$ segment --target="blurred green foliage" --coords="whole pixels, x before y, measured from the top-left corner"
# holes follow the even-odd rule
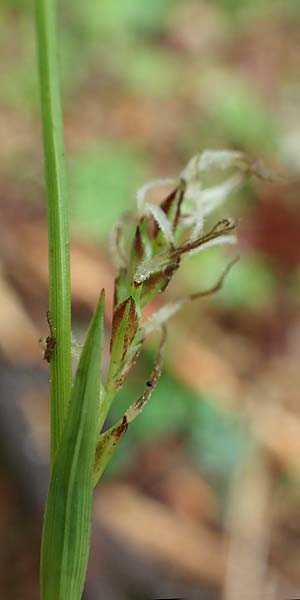
[[[214,4],[220,8],[230,23],[240,27],[253,19],[257,19],[260,15],[266,17],[276,14],[293,17],[294,16],[299,15],[300,9],[298,0],[289,0],[289,2],[285,2],[281,0],[246,0],[242,2],[239,0],[214,0]]]
[[[194,402],[191,412],[193,416],[192,425],[188,442],[189,449],[195,461],[202,470],[220,482],[220,489],[224,488],[227,479],[234,471],[242,457],[242,453],[247,451],[249,443],[248,434],[245,425],[242,420],[238,415],[229,414],[218,407],[218,403],[213,403],[211,398],[203,398],[201,402]]]
[[[35,51],[35,42],[34,23],[32,17],[25,13],[17,14],[6,12],[2,5],[0,8],[0,28],[1,26],[0,49],[1,84],[0,91],[0,102],[2,106],[14,107],[21,111],[28,110],[36,109],[38,105],[37,74],[35,67],[36,62]],[[21,1],[15,6],[21,5]]]
[[[174,0],[152,0],[151,3],[138,0],[123,0],[120,4],[119,0],[102,0],[102,2],[95,3],[90,0],[88,4],[84,3],[74,3],[69,0],[64,2],[65,10],[70,12],[71,18],[75,20],[78,26],[84,32],[89,36],[103,37],[111,43],[112,38],[119,38],[120,35],[124,37],[131,33],[135,36],[143,36],[146,34],[156,33],[164,28],[170,11],[174,4]]]
[[[129,144],[112,143],[100,144],[95,147],[77,154],[70,162],[69,175],[72,217],[74,224],[80,235],[93,236],[97,239],[107,240],[110,231],[122,212],[133,208],[136,188],[147,178],[146,160]]]
[[[176,83],[178,79],[178,67],[175,60],[163,53],[160,49],[148,45],[144,46],[131,48],[127,53],[127,56],[130,63],[130,70],[126,72],[123,68],[125,58],[119,55],[119,71],[122,83],[127,90],[131,93],[153,97],[160,97],[165,96],[174,92]]]
[[[203,100],[207,111],[204,117],[200,115],[199,119],[194,121],[188,121],[183,149],[185,153],[190,154],[195,146],[195,139],[201,140],[201,146],[231,147],[242,149],[255,155],[260,147],[260,156],[271,157],[278,146],[280,132],[276,117],[272,110],[268,108],[244,76],[228,70],[226,66],[222,65],[216,68],[212,66],[204,68],[200,74],[198,86],[204,90],[204,96]]]
[[[225,93],[218,105],[215,116],[226,140],[230,140],[235,147],[244,148],[253,153],[260,147],[261,151],[264,155],[271,154],[274,149],[276,141],[276,121],[271,111],[267,111],[265,106],[258,99],[246,83],[241,82],[234,86],[232,81],[230,88],[230,93]]]

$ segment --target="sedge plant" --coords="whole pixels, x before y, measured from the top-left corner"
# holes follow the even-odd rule
[[[161,373],[166,335],[165,325],[168,319],[189,302],[217,291],[235,260],[229,264],[211,289],[193,294],[164,305],[147,320],[143,320],[143,308],[165,289],[185,258],[217,244],[235,244],[234,223],[229,219],[220,219],[207,230],[206,219],[251,172],[262,178],[271,178],[260,166],[250,161],[241,152],[224,150],[207,150],[193,157],[178,177],[150,181],[137,191],[137,213],[124,215],[116,225],[111,239],[112,253],[117,269],[111,330],[109,367],[106,376],[102,381],[101,362],[103,343],[104,295],[102,291],[80,355],[74,379],[72,381],[71,307],[68,205],[67,198],[62,117],[59,86],[56,33],[55,0],[36,0],[36,28],[39,65],[48,219],[49,255],[49,310],[47,314],[50,332],[46,342],[45,357],[50,364],[51,439],[50,460],[50,481],[43,528],[40,569],[41,600],[81,600],[89,557],[93,493],[106,467],[134,419],[138,416],[152,393]],[[146,337],[157,329],[161,334],[154,366],[141,396],[130,405],[122,418],[106,431],[105,423],[112,403],[138,358]],[[224,172],[223,182],[211,187],[203,187],[203,174],[212,171]],[[151,188],[168,185],[170,190],[160,205],[150,202]]]

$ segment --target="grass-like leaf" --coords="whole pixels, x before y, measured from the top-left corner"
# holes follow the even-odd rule
[[[98,426],[100,386],[100,362],[102,350],[103,328],[104,294],[102,293],[95,313],[90,325],[77,370],[66,421],[53,466],[46,509],[42,543],[41,566],[41,600],[80,600],[82,596],[89,553],[91,524],[93,487],[93,472]]]
[[[71,303],[70,280],[69,235],[69,223],[63,133],[62,114],[59,85],[58,58],[56,28],[56,0],[36,0],[36,28],[39,65],[42,119],[47,200],[49,251],[49,305],[51,320],[56,340],[55,347],[51,356],[50,364],[51,432],[51,467],[55,456],[64,424],[72,385],[71,340]]]

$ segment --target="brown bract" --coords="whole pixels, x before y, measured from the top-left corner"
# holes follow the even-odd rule
[[[114,309],[110,347],[110,351],[112,351],[117,335],[121,335],[123,340],[122,344],[123,348],[122,350],[121,359],[124,359],[126,353],[138,329],[138,319],[134,300],[131,295]],[[120,330],[124,328],[123,332]]]

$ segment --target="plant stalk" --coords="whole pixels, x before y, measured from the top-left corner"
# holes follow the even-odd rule
[[[49,308],[56,344],[50,360],[51,435],[51,465],[52,465],[63,427],[72,386],[71,353],[71,307],[70,274],[69,231],[68,213],[62,115],[59,84],[56,30],[56,11],[55,0],[36,0],[36,26],[40,81],[41,105],[47,199],[49,250]]]

